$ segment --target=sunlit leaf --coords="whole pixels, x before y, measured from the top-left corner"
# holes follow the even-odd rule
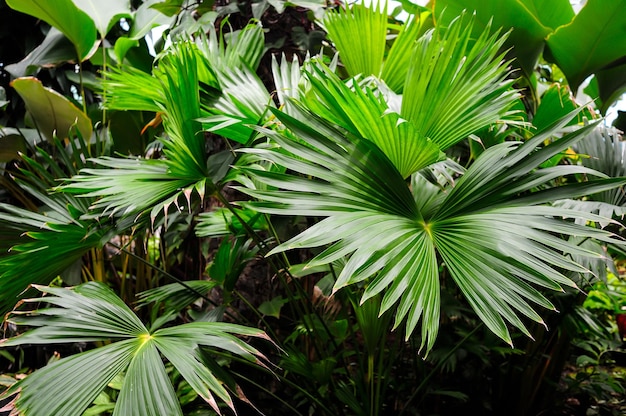
[[[509,50],[509,57],[515,57],[514,65],[521,67],[527,76],[531,75],[544,48],[546,38],[558,28],[569,23],[574,17],[574,12],[569,0],[555,0],[548,2],[540,0],[483,0],[479,1],[469,0],[439,0],[430,2],[434,5],[434,16],[444,20],[437,23],[445,25],[448,21],[461,14],[464,10],[470,13],[476,12],[478,22],[486,26],[490,21],[493,28],[501,28],[505,31],[513,29],[504,47]],[[484,26],[478,26],[477,31],[483,30]]]
[[[76,6],[88,15],[94,23],[101,37],[104,38],[113,24],[114,25],[121,17],[130,17],[130,0],[109,0],[105,1],[89,0],[72,0]]]
[[[349,75],[354,76],[361,74],[365,76],[373,75],[379,77],[382,66],[385,48],[387,29],[387,3],[375,0],[368,6],[362,3],[357,3],[350,6],[341,7],[326,14],[324,21],[328,35],[333,42]]]
[[[72,134],[70,130],[75,125],[82,137],[88,140],[91,138],[92,130],[92,123],[88,116],[67,99],[52,89],[43,86],[39,80],[33,77],[17,78],[11,82],[11,86],[17,91],[25,102],[28,110],[33,118],[37,128],[51,141],[55,135],[61,138],[65,138]]]
[[[588,75],[607,67],[626,56],[626,15],[624,11],[626,7],[626,0],[589,0],[570,24],[561,27],[548,37],[547,42],[552,56],[560,68],[564,72],[571,87],[575,91]]]

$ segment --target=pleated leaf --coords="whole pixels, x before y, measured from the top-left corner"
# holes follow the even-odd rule
[[[410,15],[407,20],[401,27],[399,32],[390,49],[384,62],[382,71],[381,78],[394,92],[399,93],[403,92],[408,72],[411,65],[412,54],[418,38],[422,31],[423,20],[422,16]]]
[[[330,38],[339,52],[340,58],[350,76],[362,75],[367,76],[371,75],[380,76],[386,44],[387,26],[387,3],[374,0],[369,7],[362,3],[353,5],[349,7],[340,7],[335,11],[331,11],[326,14],[323,22]]]
[[[87,197],[100,198],[92,207],[110,215],[127,216],[141,214],[149,211],[153,220],[161,211],[166,213],[170,205],[179,203],[180,196],[185,196],[189,205],[191,193],[195,192],[201,197],[215,189],[207,162],[205,138],[198,118],[203,114],[200,107],[201,81],[216,82],[215,75],[206,65],[206,60],[196,46],[189,42],[181,42],[174,45],[162,59],[153,77],[135,74],[128,80],[123,79],[124,72],[120,72],[108,95],[119,110],[122,104],[129,104],[132,109],[139,109],[143,105],[140,100],[135,108],[132,81],[140,79],[147,85],[155,82],[160,86],[145,104],[152,100],[161,113],[166,136],[161,141],[165,158],[157,160],[115,158],[109,157],[91,160],[98,168],[83,170],[58,189]],[[204,73],[198,68],[205,68]]]
[[[327,68],[321,65],[314,65],[307,77],[310,89],[304,101],[307,107],[320,116],[355,134],[374,142],[388,157],[403,177],[407,177],[412,173],[437,161],[440,157],[440,150],[438,146],[421,134],[414,124],[401,118],[400,115],[390,110],[383,94],[372,91],[371,87],[358,85],[356,79],[350,80],[353,88],[349,87]]]
[[[65,358],[34,372],[13,386],[0,397],[5,398],[17,393],[12,405],[16,411],[41,416],[65,414],[81,414],[117,375],[124,372],[124,380],[113,415],[130,415],[139,413],[152,416],[183,414],[160,354],[173,364],[190,385],[217,413],[221,413],[216,399],[223,401],[234,411],[231,395],[220,380],[204,364],[199,354],[199,346],[217,348],[239,356],[251,362],[263,365],[264,355],[235,336],[240,335],[269,339],[262,331],[233,324],[214,322],[196,322],[149,332],[133,312],[104,284],[91,282],[70,289],[36,286],[38,290],[51,295],[25,301],[34,304],[48,303],[49,307],[27,312],[16,312],[9,318],[9,322],[34,328],[14,338],[0,341],[0,347],[35,344],[100,341],[113,341],[108,345]]]
[[[253,178],[269,186],[268,190],[241,189],[261,201],[250,203],[254,209],[273,214],[318,216],[326,218],[270,252],[274,254],[294,248],[324,247],[307,267],[327,264],[347,256],[348,260],[335,284],[335,290],[359,282],[367,283],[362,301],[384,292],[380,311],[396,308],[396,327],[405,319],[408,338],[421,320],[421,344],[428,351],[433,347],[439,325],[439,274],[437,258],[441,257],[449,273],[480,318],[495,334],[510,344],[509,324],[528,334],[522,317],[543,323],[534,306],[555,309],[538,288],[561,290],[562,285],[575,286],[560,270],[587,272],[585,268],[573,261],[569,255],[598,257],[595,253],[558,236],[576,236],[621,243],[618,237],[602,230],[569,222],[562,218],[582,218],[589,222],[600,222],[600,216],[544,205],[550,193],[533,198],[533,191],[540,186],[551,186],[552,174],[540,176],[537,169],[542,162],[584,137],[594,126],[585,127],[538,149],[546,138],[566,125],[570,118],[560,120],[525,144],[507,143],[493,147],[484,152],[453,187],[433,198],[432,190],[424,193],[419,189],[410,191],[402,176],[374,143],[337,129],[300,107],[302,114],[296,119],[279,112],[274,113],[289,131],[262,131],[280,146],[245,150],[287,168],[283,174],[252,167],[246,170]],[[626,182],[622,179],[598,179],[587,184],[585,192],[594,193]],[[552,192],[578,195],[579,189],[567,186],[551,188]],[[576,174],[581,168],[563,165],[560,175]]]
[[[91,154],[97,156],[103,150],[99,143],[88,146],[81,137],[76,137],[67,145],[55,138],[54,143],[56,147],[54,157],[43,149],[37,147],[30,157],[22,155],[23,167],[14,179],[22,192],[32,201],[37,201],[38,206],[30,207],[33,211],[7,204],[0,204],[0,226],[2,237],[0,245],[0,312],[3,316],[13,307],[20,298],[32,295],[26,291],[30,284],[47,284],[59,276],[66,279],[68,270],[81,263],[81,258],[92,249],[100,250],[114,226],[105,220],[99,221],[83,217],[89,212],[89,206],[93,201],[87,198],[77,198],[72,195],[52,192],[49,190],[58,184],[58,179],[75,173],[87,163],[83,158]]]
[[[83,169],[80,174],[71,178],[71,182],[59,188],[65,192],[76,194],[84,197],[97,198],[92,208],[106,215],[115,215],[120,216],[135,215],[149,210],[153,218],[161,211],[172,205],[177,204],[181,196],[186,196],[192,192],[195,186],[203,181],[192,178],[178,178],[171,175],[168,170],[168,165],[165,160],[127,159],[106,157],[92,160],[99,168]],[[202,186],[198,191],[204,192]]]
[[[437,27],[429,31],[419,39],[413,53],[404,87],[401,116],[415,124],[417,130],[424,136],[430,139],[442,149],[446,149],[476,131],[497,122],[505,120],[514,121],[518,118],[512,107],[519,95],[511,86],[514,80],[508,76],[509,70],[500,50],[506,38],[498,32],[490,34],[490,25],[476,39],[472,38],[474,18],[463,15],[452,22],[448,28]]]

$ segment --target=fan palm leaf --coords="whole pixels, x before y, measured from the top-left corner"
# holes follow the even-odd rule
[[[16,337],[0,342],[2,347],[30,344],[44,344],[74,342],[113,341],[108,345],[59,360],[29,375],[2,395],[7,398],[16,393],[13,405],[16,410],[39,415],[81,414],[117,375],[124,372],[124,382],[115,406],[114,415],[136,414],[139,408],[144,415],[183,415],[160,354],[172,363],[189,384],[216,412],[221,414],[216,400],[224,401],[234,412],[233,400],[226,387],[202,362],[199,347],[218,348],[239,356],[254,363],[261,364],[264,358],[260,352],[239,339],[234,335],[267,338],[262,331],[247,328],[239,325],[215,322],[195,322],[150,332],[133,312],[109,288],[99,283],[91,282],[69,289],[36,286],[38,290],[51,296],[26,300],[30,303],[48,303],[50,307],[24,313],[15,311],[9,321],[19,325],[26,325],[36,328]]]
[[[254,209],[273,214],[322,216],[327,218],[271,251],[270,255],[294,248],[327,247],[309,263],[309,267],[328,264],[347,255],[350,259],[336,280],[335,289],[366,281],[363,301],[384,291],[380,312],[396,306],[396,327],[406,318],[407,338],[422,319],[422,345],[431,350],[438,330],[440,314],[438,256],[442,260],[454,280],[478,315],[495,334],[511,344],[507,323],[528,334],[520,314],[538,322],[543,322],[530,303],[555,309],[534,286],[560,290],[561,285],[575,285],[558,270],[587,271],[569,258],[567,254],[598,256],[556,236],[580,236],[615,242],[620,240],[608,232],[563,221],[563,216],[599,222],[599,216],[544,205],[549,199],[549,194],[531,192],[540,185],[545,186],[551,175],[539,175],[535,170],[543,161],[579,140],[592,130],[592,126],[584,127],[543,148],[536,148],[566,123],[566,118],[524,144],[510,142],[488,149],[452,188],[435,195],[408,188],[402,176],[379,148],[371,142],[337,128],[300,106],[301,115],[297,119],[274,110],[275,115],[287,129],[278,131],[260,130],[278,144],[278,148],[243,149],[289,169],[284,174],[255,167],[245,169],[254,179],[269,186],[267,190],[241,189],[260,201],[249,203]],[[623,184],[625,179],[596,179],[583,185],[552,188],[551,192],[575,194],[599,192]],[[581,168],[561,166],[559,175],[581,172]]]
[[[341,7],[334,11],[327,12],[323,22],[329,37],[333,42],[349,75],[354,76],[361,74],[365,76],[371,75],[380,76],[385,51],[387,30],[387,3],[374,1],[368,6],[364,4],[355,4],[350,7]]]
[[[415,124],[417,130],[443,149],[447,148],[482,128],[503,120],[515,121],[517,113],[511,109],[518,98],[518,94],[511,86],[514,80],[510,76],[501,48],[506,39],[506,35],[500,36],[500,31],[490,34],[490,25],[476,38],[471,37],[475,17],[462,15],[451,22],[447,28],[437,27],[428,31],[425,35],[419,38],[414,49],[405,84],[400,115]]]
[[[423,30],[425,18],[421,16],[410,15],[406,21],[400,28],[399,32],[393,43],[383,64],[383,68],[380,77],[394,92],[399,93],[403,92],[406,79],[411,64],[412,54],[416,42]]]
[[[110,71],[105,77],[106,105],[108,109],[157,111],[161,114],[166,135],[162,140],[164,159],[148,160],[140,158],[103,158],[91,160],[97,167],[83,170],[59,188],[65,192],[98,199],[93,208],[110,215],[129,216],[149,212],[152,219],[162,212],[166,214],[171,205],[181,205],[180,201],[183,197],[190,204],[190,195],[195,192],[202,198],[218,189],[220,178],[219,170],[209,163],[216,159],[207,159],[205,131],[211,131],[241,143],[248,142],[253,132],[247,125],[261,122],[271,99],[257,75],[247,65],[260,59],[263,43],[263,32],[259,25],[249,25],[232,38],[228,48],[218,41],[215,33],[211,32],[210,37],[200,37],[198,44],[188,41],[175,43],[161,58],[152,75],[124,67]]]
[[[159,97],[163,101],[155,103],[163,115],[163,124],[167,136],[161,140],[165,157],[159,160],[108,158],[92,159],[97,168],[84,169],[59,189],[66,192],[78,194],[84,197],[103,197],[93,206],[109,214],[136,215],[150,209],[152,219],[159,212],[177,202],[181,195],[188,197],[195,189],[202,198],[206,191],[211,192],[215,189],[207,166],[204,134],[201,133],[201,126],[197,119],[201,117],[200,100],[200,81],[196,69],[204,59],[195,45],[189,42],[181,42],[174,45],[168,54],[162,58],[155,77],[161,85]],[[109,92],[113,98],[117,95],[126,96],[130,86],[125,84],[124,88],[117,86]]]
[[[321,64],[313,64],[306,78],[311,87],[303,100],[306,106],[325,119],[375,143],[389,158],[404,177],[437,161],[441,156],[440,148],[428,138],[422,136],[414,124],[401,118],[399,114],[390,110],[385,97],[380,91],[376,92],[366,85],[361,86],[352,78],[352,89],[329,69]]]
[[[85,218],[92,200],[77,198],[71,195],[58,193],[52,193],[48,190],[58,184],[57,178],[72,174],[85,165],[80,156],[87,146],[80,138],[71,142],[71,149],[66,149],[60,141],[56,141],[57,150],[55,159],[42,148],[35,148],[32,157],[22,156],[25,165],[14,179],[16,183],[29,197],[38,202],[39,206],[35,212],[7,204],[0,204],[0,227],[12,234],[9,238],[3,238],[0,242],[0,285],[2,289],[0,296],[0,314],[6,314],[24,294],[31,283],[47,284],[58,276],[66,277],[66,271],[92,249],[101,247],[113,228],[106,220],[98,221],[92,218]],[[97,151],[98,146],[91,146],[92,151]]]

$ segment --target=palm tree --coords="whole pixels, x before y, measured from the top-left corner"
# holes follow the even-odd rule
[[[391,48],[386,52],[387,18],[386,8],[359,5],[327,13],[323,23],[342,61],[313,57],[303,63],[274,60],[275,101],[254,71],[263,51],[263,30],[258,24],[250,24],[226,48],[216,32],[176,41],[161,57],[150,75],[125,65],[110,70],[103,76],[107,109],[153,111],[162,122],[161,158],[95,156],[54,190],[69,201],[90,201],[84,209],[66,208],[72,215],[53,219],[4,206],[0,219],[45,229],[14,246],[14,254],[0,258],[0,284],[11,281],[12,291],[0,298],[5,309],[19,292],[32,283],[48,283],[72,262],[93,248],[101,248],[111,236],[139,229],[166,228],[177,218],[187,217],[199,236],[231,235],[253,240],[277,274],[293,281],[292,266],[283,252],[301,248],[312,254],[302,270],[325,270],[333,276],[333,294],[347,292],[370,309],[374,298],[379,317],[389,310],[395,314],[394,328],[405,326],[405,339],[417,339],[425,356],[434,348],[440,326],[442,281],[453,282],[481,321],[496,335],[512,346],[511,326],[531,337],[525,320],[544,323],[535,306],[555,310],[544,290],[562,291],[564,286],[577,287],[565,272],[590,273],[576,258],[599,256],[576,242],[575,237],[622,245],[617,235],[596,226],[606,218],[551,202],[609,191],[626,183],[582,165],[542,166],[544,162],[579,142],[596,129],[594,122],[575,129],[566,128],[576,111],[533,133],[514,109],[520,97],[501,48],[507,36],[488,27],[474,37],[474,17],[463,14],[446,26],[429,27],[415,16],[402,26]],[[171,362],[199,396],[219,412],[215,396],[234,410],[227,387],[237,395],[238,387],[215,376],[218,371],[203,354],[206,347],[222,349],[259,364],[262,354],[232,335],[266,337],[261,331],[232,324],[198,321],[158,328],[213,286],[198,282],[144,293],[143,298],[164,300],[167,295],[194,294],[147,327],[103,284],[89,283],[70,289],[34,286],[50,296],[26,300],[54,305],[25,313],[16,311],[8,322],[37,328],[5,342],[3,346],[53,342],[114,342],[60,361],[30,375],[3,395],[17,394],[15,408],[35,414],[81,414],[113,378],[123,372],[125,380],[113,414],[127,414],[140,407],[148,414],[181,414],[160,356]],[[475,132],[496,126],[509,132],[510,140],[487,149],[465,170],[444,153]],[[283,242],[266,236],[279,216],[306,217],[310,226]],[[38,275],[17,275],[15,269],[25,252],[32,264],[51,264]],[[229,150],[207,154],[207,137],[228,139]],[[54,233],[71,233],[63,249],[49,244]],[[37,389],[54,379],[63,380],[41,398]],[[233,188],[251,197],[236,202],[225,195]],[[228,210],[214,209],[196,216],[212,199]],[[584,181],[557,182],[577,175],[592,178]],[[84,364],[94,367],[90,373],[77,372]],[[359,36],[362,27],[369,27],[368,36]],[[44,193],[43,202],[57,203]],[[381,410],[372,404],[371,415]]]

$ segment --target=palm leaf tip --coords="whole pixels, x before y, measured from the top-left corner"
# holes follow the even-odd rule
[[[333,41],[343,63],[350,75],[355,76],[359,74],[379,76],[381,71],[384,56],[387,31],[387,2],[375,0],[368,5],[362,3],[339,8],[326,14],[324,22],[329,38]]]

